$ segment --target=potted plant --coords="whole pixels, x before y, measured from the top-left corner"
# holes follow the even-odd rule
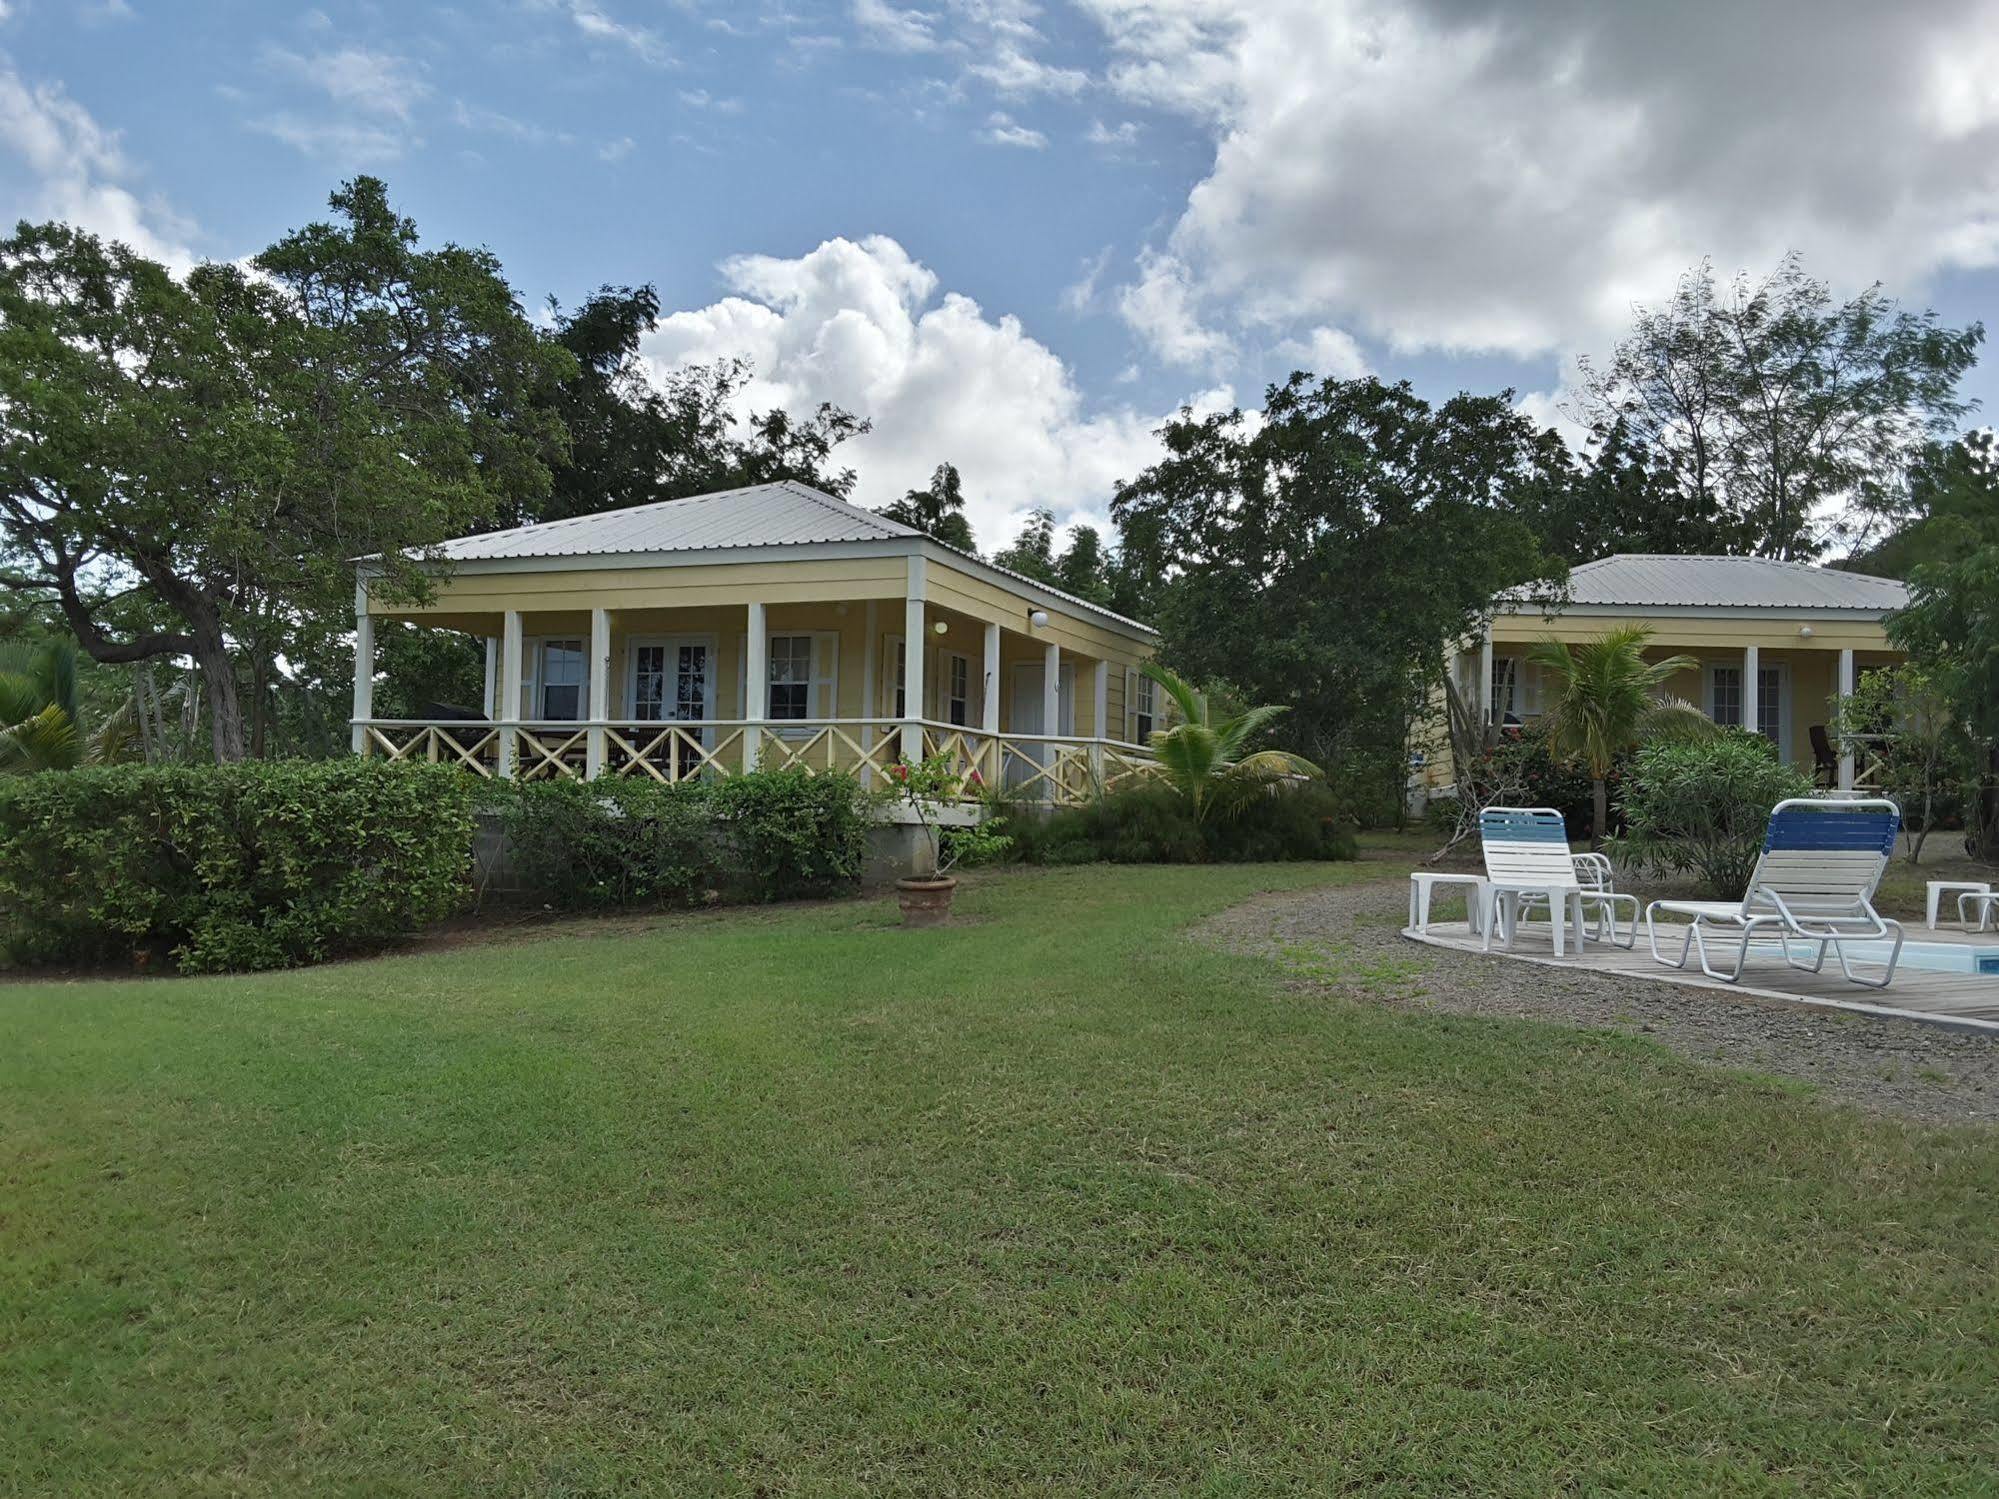
[[[899,762],[888,768],[896,800],[908,807],[921,831],[911,874],[897,879],[897,897],[904,924],[915,928],[940,925],[948,921],[958,882],[952,871],[959,865],[984,862],[1001,854],[1013,841],[1000,832],[999,818],[978,819],[974,812],[962,821],[953,818],[948,840],[943,822],[952,813],[967,813],[957,801],[963,789],[984,790],[978,771],[960,777],[949,756],[935,755],[915,765]]]

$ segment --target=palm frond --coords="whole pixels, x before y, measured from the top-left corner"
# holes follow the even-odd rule
[[[1165,690],[1179,708],[1183,723],[1207,725],[1209,716],[1207,701],[1204,695],[1183,679],[1152,661],[1141,664],[1140,672]]]
[[[48,704],[32,715],[0,728],[0,774],[24,775],[49,770],[73,768],[82,762],[84,752],[82,740],[72,719],[56,704]]]

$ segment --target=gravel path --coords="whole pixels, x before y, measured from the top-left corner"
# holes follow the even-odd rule
[[[1403,939],[1398,933],[1406,917],[1406,886],[1394,881],[1263,896],[1223,913],[1199,927],[1197,935],[1223,948],[1275,957],[1286,967],[1297,987],[1407,1010],[1539,1020],[1642,1035],[1691,1060],[1810,1082],[1839,1102],[1934,1123],[1999,1123],[1999,1040],[1915,1022],[1847,1016],[1731,997],[1710,991],[1561,970],[1501,958],[1436,949]]]

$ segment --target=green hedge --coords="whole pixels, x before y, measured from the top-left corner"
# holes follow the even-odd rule
[[[493,790],[515,874],[527,890],[561,909],[582,910],[647,905],[687,905],[722,899],[766,901],[832,894],[857,887],[865,865],[871,796],[852,777],[840,774],[809,775],[793,770],[674,785],[632,780],[531,783]]]
[[[1181,796],[1165,786],[1141,785],[1096,798],[1082,806],[1057,810],[1043,818],[1024,813],[1009,820],[1019,856],[1025,862],[1046,864],[1250,862],[1351,859],[1357,856],[1356,840],[1339,798],[1324,786],[1314,783],[1284,789],[1249,802],[1234,819],[1202,826],[1195,822]]]
[[[179,767],[113,766],[40,774],[0,786],[0,939],[15,960],[29,962],[170,961],[189,972],[274,969],[369,950],[452,912],[466,893],[472,834],[471,785],[463,775],[443,766],[389,764],[358,759]]]

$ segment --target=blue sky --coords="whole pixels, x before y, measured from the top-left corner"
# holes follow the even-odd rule
[[[1657,298],[1699,257],[1762,271],[1792,247],[1843,293],[1873,279],[1958,321],[1987,316],[1999,250],[1999,7],[1944,0],[1902,10],[1847,0],[1688,1],[1673,7],[1598,7],[1575,0],[926,0],[513,0],[489,5],[327,4],[314,8],[216,0],[0,0],[0,199],[11,216],[67,216],[176,260],[246,255],[315,213],[340,177],[377,172],[428,236],[489,244],[528,303],[577,299],[601,283],[654,282],[673,315],[647,350],[661,365],[740,352],[759,365],[758,403],[836,400],[878,424],[852,451],[864,503],[883,503],[946,458],[963,468],[982,542],[999,542],[1030,503],[1100,518],[1114,481],[1150,459],[1152,428],[1178,405],[1247,402],[1292,366],[1410,378],[1428,394],[1513,385],[1530,411],[1553,418],[1576,354],[1603,351],[1636,301]],[[1970,392],[1993,406],[1999,381],[1981,369]]]

